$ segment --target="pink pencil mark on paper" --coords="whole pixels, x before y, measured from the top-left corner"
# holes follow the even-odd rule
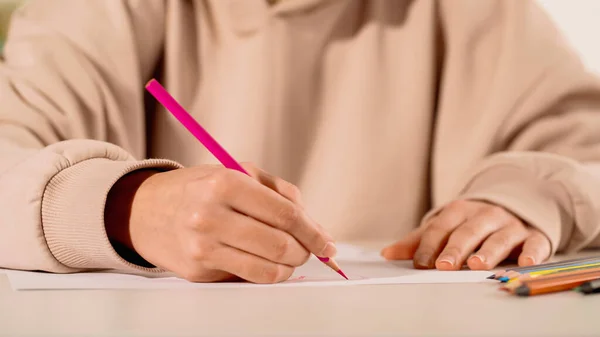
[[[302,275],[297,277],[289,279],[287,282],[298,282],[302,281],[309,282],[317,282],[334,281],[338,281],[330,278],[313,278]],[[364,280],[369,278],[362,276],[361,276],[353,276],[348,278],[348,280]]]

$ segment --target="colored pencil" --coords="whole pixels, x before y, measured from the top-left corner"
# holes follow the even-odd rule
[[[166,90],[157,80],[153,79],[146,84],[146,88],[155,98],[161,104],[193,135],[223,164],[226,168],[236,170],[245,174],[249,175],[247,171],[209,134]],[[337,264],[334,259],[330,258],[317,257],[319,260],[328,266],[346,279],[347,277]]]
[[[580,291],[585,294],[593,294],[600,293],[600,278],[594,280],[588,281],[584,283],[580,286]]]
[[[539,264],[530,266],[516,267],[512,268],[508,268],[504,270],[501,270],[490,276],[489,278],[493,278],[498,279],[506,274],[510,272],[526,273],[532,271],[548,269],[553,268],[563,267],[571,265],[577,265],[585,263],[591,263],[600,262],[600,256],[594,256],[596,257],[583,258],[566,260],[550,263]]]
[[[532,296],[570,290],[575,288],[583,284],[588,281],[594,280],[600,278],[600,271],[595,271],[593,272],[588,272],[575,275],[565,276],[567,275],[536,279],[526,282],[518,287],[510,291],[519,296]]]
[[[591,272],[600,271],[600,267],[592,267],[584,269],[567,271],[558,272],[553,274],[543,274],[531,275],[527,274],[521,279],[517,279],[509,283],[506,283],[502,288],[508,290],[514,289],[526,283],[535,281],[544,280],[555,279],[563,277],[569,277],[582,274],[586,274]]]
[[[517,280],[523,281],[531,278],[535,278],[541,276],[558,274],[573,271],[581,271],[579,270],[589,271],[592,269],[600,269],[600,263],[595,263],[597,264],[592,264],[562,268],[543,270],[520,275],[511,279],[506,283],[510,283]]]
[[[571,268],[576,268],[580,266],[587,265],[600,265],[600,258],[596,258],[588,261],[584,260],[576,262],[565,263],[558,265],[554,265],[550,266],[546,265],[541,265],[537,267],[524,270],[516,270],[510,271],[510,273],[521,274],[541,272],[548,270],[553,270]]]

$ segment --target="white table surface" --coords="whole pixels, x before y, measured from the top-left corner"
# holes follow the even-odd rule
[[[600,336],[600,295],[583,296],[575,291],[527,298],[512,297],[499,290],[497,284],[452,284],[390,285],[322,288],[257,288],[233,289],[153,290],[13,291],[5,275],[0,275],[0,336],[337,336],[592,336]]]

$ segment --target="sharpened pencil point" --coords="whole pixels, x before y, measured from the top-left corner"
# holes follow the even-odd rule
[[[586,282],[579,287],[578,287],[580,292],[585,293],[583,294],[588,294],[593,292],[594,290],[591,284],[590,284]]]
[[[346,276],[342,270],[337,270],[337,273],[344,277],[347,281],[348,279],[348,277]]]
[[[485,279],[495,279],[496,277],[496,275],[494,274],[489,276]]]
[[[515,294],[519,296],[529,296],[530,294],[530,290],[526,285],[522,285],[515,289]]]

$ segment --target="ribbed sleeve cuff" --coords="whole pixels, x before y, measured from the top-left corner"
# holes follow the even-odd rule
[[[68,267],[78,269],[104,269],[135,270],[156,272],[161,270],[141,267],[130,263],[120,257],[111,244],[105,231],[104,213],[107,196],[113,185],[123,176],[133,171],[141,169],[149,169],[170,170],[180,168],[179,164],[166,160],[124,161],[118,161],[96,158],[81,162],[61,171],[51,179],[45,190],[42,201],[42,222],[43,232],[50,251],[59,262]]]

